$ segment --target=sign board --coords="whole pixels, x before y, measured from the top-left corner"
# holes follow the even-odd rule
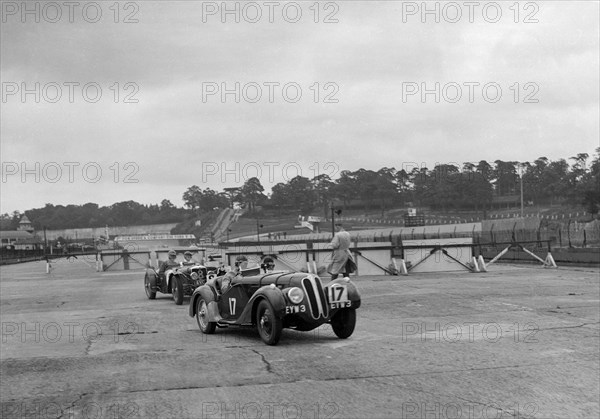
[[[182,240],[187,239],[195,239],[195,236],[192,234],[148,234],[144,235],[140,235],[120,236],[116,237],[114,241],[134,241],[157,240],[173,240],[178,239]]]

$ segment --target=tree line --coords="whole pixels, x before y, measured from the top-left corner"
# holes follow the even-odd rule
[[[133,201],[124,201],[103,208],[93,203],[66,206],[46,204],[46,207],[24,211],[37,230],[44,227],[52,229],[179,222],[199,217],[213,211],[240,204],[252,213],[260,207],[283,213],[327,215],[332,202],[336,207],[368,210],[384,210],[410,205],[444,211],[453,210],[485,210],[491,208],[497,198],[520,195],[522,183],[524,201],[538,205],[567,204],[582,205],[590,214],[597,214],[600,207],[600,146],[592,160],[587,153],[580,153],[567,159],[550,160],[544,156],[526,163],[497,160],[492,163],[485,161],[463,163],[461,168],[454,164],[439,164],[430,169],[426,167],[415,167],[409,170],[386,167],[375,170],[360,169],[355,171],[343,170],[335,180],[324,173],[311,179],[299,176],[273,186],[267,195],[258,177],[247,179],[240,187],[229,187],[219,191],[194,185],[187,188],[182,197],[184,205],[181,209],[165,199],[158,205],[143,205]],[[2,229],[16,229],[22,214],[16,211],[12,214],[2,214],[0,220]]]
[[[284,183],[279,183],[273,186],[269,195],[265,195],[259,179],[250,177],[240,188],[228,188],[221,193],[207,189],[203,191],[196,186],[189,188],[183,196],[186,208],[205,210],[213,205],[222,206],[228,201],[231,207],[236,202],[242,203],[252,212],[258,205],[281,212],[290,211],[305,214],[318,212],[327,215],[332,202],[336,207],[362,209],[366,211],[377,209],[382,211],[400,206],[412,205],[444,211],[453,210],[485,210],[501,202],[520,202],[521,186],[524,202],[537,205],[568,204],[582,205],[590,214],[597,214],[600,206],[600,146],[596,155],[588,165],[589,154],[581,153],[569,158],[570,164],[564,159],[553,161],[541,156],[533,162],[497,161],[492,163],[482,160],[477,163],[467,162],[460,167],[454,164],[439,164],[431,169],[424,167],[415,167],[409,170],[384,167],[376,171],[363,169],[352,171],[344,170],[335,180],[324,174],[311,178],[297,176]]]
[[[94,203],[87,203],[83,205],[59,205],[47,204],[41,208],[27,210],[23,213],[16,211],[11,214],[4,214],[0,216],[2,230],[16,230],[22,215],[26,215],[30,220],[35,230],[40,232],[43,228],[52,229],[83,228],[111,226],[174,223],[182,221],[189,212],[183,208],[178,208],[165,198],[159,205],[145,205],[132,201],[125,201],[101,207]]]

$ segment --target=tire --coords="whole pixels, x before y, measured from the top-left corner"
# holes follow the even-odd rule
[[[183,301],[183,286],[181,278],[179,276],[175,275],[172,279],[172,291],[173,299],[176,305],[182,305]]]
[[[259,302],[256,313],[256,323],[258,332],[262,340],[268,345],[276,345],[280,339],[283,327],[281,319],[276,317],[274,310],[270,302],[264,299]]]
[[[355,328],[356,322],[356,314],[355,309],[351,308],[346,308],[337,312],[331,321],[331,325],[334,332],[338,338],[342,339],[346,339],[352,335]]]
[[[216,326],[216,322],[209,322],[207,319],[207,312],[208,310],[206,301],[200,296],[197,300],[196,305],[196,320],[200,330],[205,334],[214,334]]]
[[[145,291],[148,298],[149,299],[154,300],[156,297],[156,292],[151,289],[156,287],[156,278],[154,274],[151,274],[147,271],[144,280]]]

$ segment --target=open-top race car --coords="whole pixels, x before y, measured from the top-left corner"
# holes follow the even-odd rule
[[[189,266],[174,267],[167,270],[162,274],[151,268],[147,268],[144,281],[146,294],[149,299],[155,299],[157,291],[166,294],[171,293],[173,297],[175,304],[182,305],[184,295],[191,295],[196,288],[206,283],[207,279],[214,278],[216,270],[209,270],[203,265],[196,264]]]
[[[255,269],[250,276],[245,276],[243,271],[231,281],[231,286],[222,292],[220,288],[220,278],[211,279],[195,290],[190,300],[189,315],[196,318],[200,330],[206,334],[214,333],[216,327],[240,326],[247,327],[256,327],[261,338],[267,345],[276,345],[280,339],[283,327],[303,331],[310,331],[326,323],[330,323],[335,334],[340,338],[345,339],[352,335],[356,321],[356,309],[360,307],[361,301],[359,293],[354,284],[347,278],[336,279],[324,286],[318,276],[306,273],[274,272],[258,275]]]

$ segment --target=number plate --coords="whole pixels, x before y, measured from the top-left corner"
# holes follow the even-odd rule
[[[286,314],[302,313],[306,312],[306,306],[304,305],[296,305],[294,306],[286,306]]]
[[[350,307],[351,303],[348,298],[348,291],[346,285],[336,284],[329,288],[328,289],[328,297],[331,309],[339,308]]]

